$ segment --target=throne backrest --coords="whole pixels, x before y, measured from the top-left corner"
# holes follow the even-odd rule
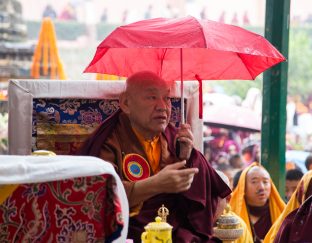
[[[9,83],[9,154],[21,155],[25,155],[29,154],[33,151],[43,149],[53,151],[58,155],[73,154],[77,148],[98,126],[103,121],[119,107],[118,100],[119,95],[124,89],[125,81],[81,81],[35,80],[11,80]],[[184,82],[185,110],[186,123],[191,124],[193,133],[195,138],[195,147],[202,151],[202,122],[199,118],[198,111],[198,82]],[[172,98],[172,111],[171,122],[179,127],[181,102],[180,93],[180,82],[176,82]]]

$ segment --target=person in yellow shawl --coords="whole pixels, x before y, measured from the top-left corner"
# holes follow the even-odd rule
[[[284,210],[282,213],[273,225],[270,230],[267,234],[264,240],[265,243],[274,242],[274,240],[285,218],[294,210],[300,207],[301,204],[308,198],[310,193],[308,189],[310,184],[312,184],[312,171],[308,171],[302,178],[295,191],[291,197]]]
[[[243,219],[247,225],[249,232],[252,234],[254,242],[262,242],[262,241],[272,225],[277,219],[284,209],[285,205],[272,181],[268,172],[258,163],[254,162],[243,170],[237,186],[233,192],[230,202],[230,205],[233,211]]]

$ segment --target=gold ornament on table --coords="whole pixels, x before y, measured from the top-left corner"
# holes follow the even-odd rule
[[[56,156],[56,155],[53,151],[45,150],[37,150],[31,153],[33,154],[31,155],[36,156]]]
[[[158,215],[155,219],[155,222],[150,223],[144,227],[145,231],[145,232],[142,233],[141,237],[142,243],[157,243],[161,242],[172,243],[172,226],[166,222],[167,216],[169,215],[169,211],[163,204],[162,207],[158,209]]]
[[[169,215],[169,211],[162,203],[162,207],[159,208],[157,214],[158,212],[158,216],[161,217],[162,221],[163,222],[167,222],[167,216]]]
[[[230,205],[227,204],[226,208],[222,215],[217,219],[217,227],[214,227],[214,235],[225,243],[232,243],[240,237],[243,233],[243,228],[242,228],[238,218],[230,213]]]

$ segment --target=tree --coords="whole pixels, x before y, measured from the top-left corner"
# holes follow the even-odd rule
[[[289,54],[288,63],[289,61],[288,70],[288,95],[301,95],[305,100],[312,92],[312,50],[311,35],[309,35],[308,29],[301,29],[297,31],[296,30],[290,31],[289,46]]]

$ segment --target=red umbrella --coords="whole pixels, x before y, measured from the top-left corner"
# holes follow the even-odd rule
[[[164,18],[160,18],[145,20],[122,26],[117,28],[106,38],[102,42],[98,47],[94,57],[85,72],[112,74],[127,77],[135,72],[145,70],[153,71],[158,74],[166,80],[189,80],[200,79],[212,80],[239,79],[250,80],[255,79],[257,75],[274,65],[285,60],[275,47],[270,44],[264,37],[236,26],[221,23],[207,20],[199,20],[190,16],[189,17],[170,19]],[[183,99],[183,82],[181,85],[181,94]],[[181,102],[182,115],[184,110],[183,103]]]

